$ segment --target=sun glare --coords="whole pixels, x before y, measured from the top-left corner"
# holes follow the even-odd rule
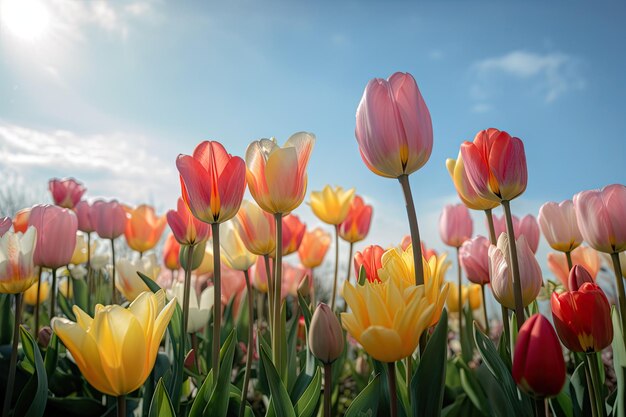
[[[41,38],[46,33],[49,26],[49,12],[40,0],[0,0],[0,29],[5,29],[11,34],[18,38],[28,41],[35,41]]]

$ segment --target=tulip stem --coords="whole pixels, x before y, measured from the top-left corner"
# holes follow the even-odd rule
[[[588,356],[586,354],[584,360],[585,376],[586,374],[588,392],[590,400],[590,404],[593,417],[598,417],[598,411],[596,403],[596,393],[595,388],[593,385],[593,379],[591,374],[591,370]]]
[[[463,347],[463,311],[462,288],[462,271],[461,271],[459,247],[456,248],[457,262],[457,267],[458,289],[458,301],[459,335],[459,342]]]
[[[544,398],[543,402],[544,404],[544,411],[545,417],[549,417],[550,416],[549,407],[549,400],[548,398]]]
[[[570,272],[573,267],[573,264],[571,255],[571,251],[566,251],[565,253],[567,261],[568,268],[568,272],[569,270]]]
[[[220,362],[219,364],[221,340],[220,341],[221,333],[221,272],[220,255],[219,232],[219,223],[211,223],[212,234],[213,238],[213,262],[214,282],[213,329],[212,352],[212,365],[214,381],[218,381]]]
[[[332,363],[325,363],[324,366],[324,412],[323,417],[331,417],[331,407],[332,385]]]
[[[349,282],[351,277],[352,265],[354,242],[350,242],[349,247],[349,254],[347,266],[348,271],[346,279],[346,282]],[[344,299],[344,302],[341,310],[341,313],[346,312],[347,308],[347,304]],[[311,282],[315,282],[313,280],[312,271],[311,272]]]
[[[616,281],[618,292],[618,298],[620,314],[622,329],[622,335],[626,335],[626,295],[624,287],[624,281],[622,277],[620,259],[618,253],[612,253],[611,256],[613,263],[615,273]]]
[[[247,292],[248,310],[248,338],[247,345],[246,366],[244,376],[244,381],[241,394],[241,398],[239,412],[239,417],[243,417],[245,410],[245,404],[247,397],[248,388],[253,358],[253,350],[254,314],[253,307],[254,303],[253,292],[252,288],[250,284],[249,274],[247,270],[243,271],[245,279]]]
[[[397,400],[396,375],[395,362],[390,362],[386,365],[388,365],[388,381],[389,389],[390,411],[390,417],[397,417]]]
[[[508,311],[505,306],[501,305],[501,310],[503,323],[504,335],[505,351],[508,352],[509,351],[510,329],[508,315]],[[487,220],[489,232],[490,239],[490,243],[495,246],[497,243],[497,238],[495,234],[495,228],[492,213],[492,209],[485,209],[485,213]],[[483,297],[483,304],[484,302],[484,296]]]
[[[490,243],[494,245],[497,245],[497,237],[495,234],[495,228],[492,213],[492,209],[487,209],[486,208],[485,213],[487,220],[489,232],[490,239]]]
[[[337,287],[339,260],[339,244],[338,229],[338,225],[335,225],[335,264],[334,273],[333,286],[331,302],[331,311],[334,311],[335,307],[335,303]]]
[[[183,330],[184,340],[187,340],[187,336],[189,315],[190,293],[191,283],[191,271],[193,264],[193,260],[194,244],[188,246],[187,257],[186,261],[183,299]]]
[[[56,309],[56,304],[57,278],[57,274],[56,276],[57,269],[53,267],[52,272],[52,286],[50,294],[51,295],[50,300],[50,311],[49,318],[50,320],[54,317]]]
[[[282,252],[283,248],[282,241],[282,212],[274,214],[276,226],[276,250],[274,270],[274,284],[273,314],[272,345],[273,362],[280,375],[283,375],[281,358],[282,356],[281,347],[281,296],[282,274]]]
[[[117,397],[117,416],[120,417],[126,417],[126,400],[125,395],[121,395]]]
[[[35,331],[34,335],[36,339],[37,336],[39,331],[40,316],[39,311],[40,306],[41,286],[41,281],[43,272],[43,268],[39,267],[37,286],[37,294],[36,301],[34,309],[35,309],[34,313],[35,319]]]
[[[594,353],[586,354],[586,357],[589,363],[591,376],[592,384],[591,390],[593,390],[595,394],[595,406],[597,407],[598,417],[605,417],[606,413],[604,403],[604,399],[602,393],[602,384],[600,380],[600,369],[599,371],[597,352],[592,352]]]
[[[112,305],[117,303],[116,288],[116,273],[115,256],[115,252],[114,239],[110,239],[111,244],[112,260],[112,294],[111,301]]]
[[[271,271],[270,260],[269,255],[265,254],[264,257],[264,261],[268,286],[268,326],[271,334],[273,334],[273,296],[274,292],[273,281],[273,277]]]
[[[490,327],[489,320],[487,312],[487,308],[486,301],[487,301],[485,291],[485,287],[484,283],[481,287],[482,298],[483,306],[483,310],[485,322],[485,327],[486,333],[489,338],[490,335]]]
[[[421,242],[415,208],[410,186],[408,175],[404,174],[397,177],[402,187],[405,200],[411,235],[415,274],[415,279],[416,285],[420,285],[424,284],[424,277],[421,246]]]
[[[8,417],[13,395],[13,391],[15,380],[18,351],[19,331],[21,319],[22,303],[22,293],[17,293],[15,296],[15,308],[14,327],[9,369],[9,373],[7,381],[7,388],[5,394],[2,417]]]
[[[414,356],[410,355],[406,358],[405,365],[405,377],[406,381],[405,381],[407,389],[407,392],[411,393],[411,382],[413,371],[413,357]],[[409,397],[409,405],[410,403],[410,395]]]
[[[510,202],[503,199],[501,203],[504,209],[506,221],[507,234],[509,239],[509,251],[511,262],[511,267],[513,280],[513,284],[515,307],[517,327],[519,329],[523,324],[525,320],[523,301],[522,296],[521,279],[520,275],[515,236],[512,220],[512,216],[510,208]]]

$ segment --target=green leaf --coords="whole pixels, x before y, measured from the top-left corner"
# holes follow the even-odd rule
[[[576,417],[591,415],[591,407],[587,389],[587,381],[585,373],[585,365],[582,361],[577,367],[570,378],[569,391],[572,400],[573,412]]]
[[[71,278],[72,282],[72,287],[75,304],[79,306],[83,311],[88,312],[88,296],[89,292],[86,281],[83,279],[79,279]]]
[[[286,350],[284,351],[284,355],[287,359],[287,381],[286,381],[288,390],[291,391],[296,381],[297,363],[297,349],[296,351],[297,333],[299,322],[298,317],[294,315],[288,325],[287,331]]]
[[[103,416],[108,409],[102,405],[101,401],[92,398],[78,397],[49,397],[47,405],[53,415],[74,416],[78,417],[91,416]],[[115,405],[109,409],[111,410],[115,410]]]
[[[359,417],[376,416],[378,411],[378,403],[381,389],[380,374],[377,374],[361,393],[352,401],[344,416],[347,417]]]
[[[61,292],[57,292],[57,296],[58,305],[62,312],[68,319],[72,321],[76,321],[76,318],[72,310],[72,306],[71,306],[69,301]]]
[[[230,380],[235,350],[237,342],[236,329],[233,329],[230,333],[220,351],[220,364],[219,373],[216,380],[210,397],[208,403],[204,409],[203,416],[220,417],[225,417],[228,409],[229,394],[230,386]]]
[[[625,339],[622,333],[620,321],[617,311],[613,306],[612,313],[612,319],[614,334],[612,345],[614,358],[614,367],[617,379],[617,392],[615,404],[613,406],[613,416],[618,417],[626,417],[626,348],[624,344]]]
[[[45,367],[48,380],[50,380],[56,369],[58,360],[58,338],[56,334],[57,333],[53,333],[45,355],[44,362]]]
[[[489,403],[481,386],[473,370],[464,362],[462,358],[457,357],[453,362],[459,370],[461,383],[462,386],[469,399],[479,411],[486,415],[488,415],[490,411],[489,407]]]
[[[205,379],[197,393],[189,413],[189,417],[200,417],[203,415],[203,411],[208,403],[212,388],[213,388],[213,370],[211,369]]]
[[[474,321],[471,309],[468,305],[465,305],[463,309],[463,316],[464,314],[463,322],[464,326],[461,330],[463,335],[462,339],[461,348],[463,360],[467,362],[471,361],[473,357],[474,344],[472,326],[473,321]]]
[[[483,362],[476,370],[476,376],[481,385],[489,402],[491,414],[497,417],[507,417],[514,416],[515,412],[511,403],[504,392],[500,382],[495,379],[495,378],[486,365]]]
[[[427,345],[421,358],[420,363],[411,381],[411,395],[412,415],[419,417],[433,417],[440,416],[442,407],[445,384],[448,328],[448,321],[447,310],[444,309],[437,325]]]
[[[359,268],[358,284],[362,286],[363,285],[364,285],[367,279],[366,272],[364,265],[361,265],[360,270]]]
[[[176,415],[170,399],[167,392],[162,377],[158,382],[153,396],[151,401],[149,413],[149,417],[175,417]]]
[[[316,362],[315,358],[309,348],[308,336],[309,332],[310,323],[312,319],[312,315],[310,307],[306,300],[298,292],[298,299],[303,316],[305,320],[305,333],[306,355],[306,361],[305,374],[312,378],[316,368]]]
[[[13,417],[39,417],[43,416],[46,408],[48,389],[48,383],[45,366],[39,349],[34,339],[24,327],[20,325],[20,335],[24,351],[27,356],[31,356],[35,365],[35,372],[30,378],[20,394],[15,407]]]
[[[561,391],[558,396],[550,399],[549,401],[552,412],[556,417],[574,417],[572,399],[569,395],[570,390],[569,386],[569,382],[566,381],[566,383]]]
[[[10,345],[11,343],[13,328],[14,317],[13,310],[11,304],[11,294],[0,293],[0,345]]]
[[[275,417],[296,417],[295,411],[290,399],[287,391],[275,367],[266,351],[262,347],[261,352],[261,360],[265,368],[268,382],[271,394],[271,399],[269,407],[273,408]]]
[[[313,417],[318,407],[321,390],[321,371],[318,367],[311,382],[301,396],[298,398],[294,409],[298,417]]]

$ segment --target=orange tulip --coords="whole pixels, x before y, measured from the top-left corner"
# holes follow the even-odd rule
[[[339,236],[347,242],[355,243],[365,239],[369,231],[372,217],[372,205],[366,205],[360,196],[355,196],[350,206],[348,214],[344,221],[339,226]]]
[[[233,221],[238,230],[240,236],[246,247],[250,252],[261,256],[274,254],[275,250],[275,244],[276,240],[275,233],[275,222],[272,215],[262,210],[255,204],[249,201],[244,200],[239,211]]]
[[[129,247],[141,253],[154,248],[160,239],[166,224],[166,220],[165,216],[156,216],[154,208],[148,205],[141,205],[133,209],[127,210],[127,219],[125,231],[124,233]]]
[[[13,228],[15,233],[22,232],[20,233],[25,233],[29,225],[29,220],[31,209],[30,207],[19,210],[16,214],[13,219]]]
[[[321,265],[328,250],[331,240],[331,235],[318,227],[309,232],[305,233],[299,248],[298,253],[302,265],[308,268],[314,268]]]
[[[163,261],[166,268],[172,270],[176,270],[180,269],[180,263],[179,259],[180,245],[175,238],[173,234],[169,234],[166,239],[163,249]]]

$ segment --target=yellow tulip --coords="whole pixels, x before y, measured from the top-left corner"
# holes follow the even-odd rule
[[[470,285],[462,285],[461,293],[463,306],[469,299],[469,304],[472,311],[478,308],[482,305],[482,301],[481,286],[477,284],[472,284]],[[448,311],[454,313],[458,312],[458,285],[450,281],[449,285],[450,287],[447,298],[447,305]]]
[[[252,253],[248,250],[237,229],[232,221],[229,221],[220,225],[220,235],[221,255],[221,259],[228,268],[240,271],[248,271],[251,266],[256,262],[257,256]]]
[[[490,201],[479,196],[470,183],[465,171],[464,162],[460,151],[457,160],[450,158],[446,160],[446,166],[452,179],[458,194],[463,203],[469,208],[475,210],[483,210],[492,209],[498,206],[499,202]]]
[[[39,302],[37,302],[37,282],[36,282],[24,292],[24,296],[23,301],[28,305],[34,306],[34,305],[42,303],[48,299],[50,290],[50,284],[46,281],[42,281],[40,287]]]
[[[70,263],[74,265],[78,265],[86,263],[88,259],[88,252],[87,254],[88,247],[86,238],[84,233],[77,233],[76,245],[73,253],[71,259]],[[92,241],[90,247],[90,252],[91,256],[93,256],[97,246],[97,241]]]
[[[34,226],[30,226],[25,233],[8,231],[0,238],[0,293],[14,294],[23,292],[29,288],[37,279],[36,270],[34,265],[33,258],[37,237],[37,231]]]
[[[310,204],[313,212],[319,219],[328,224],[337,225],[343,222],[346,218],[349,212],[350,207],[355,194],[355,189],[344,190],[340,187],[332,188],[327,184],[322,191],[311,192],[311,200]]]
[[[96,306],[94,319],[76,306],[72,307],[78,322],[73,322],[63,318],[55,317],[51,323],[52,328],[72,355],[79,369],[90,384],[103,393],[114,396],[123,396],[138,389],[146,380],[154,365],[160,342],[173,313],[176,301],[172,300],[164,308],[165,294],[162,290],[155,294],[145,292],[138,296],[127,309],[118,305]]]
[[[471,310],[475,310],[482,306],[482,295],[481,286],[477,284],[471,284],[468,288],[469,303]]]
[[[193,272],[198,276],[200,275],[211,274],[214,272],[213,253],[213,248],[212,250],[213,241],[211,237],[207,242],[204,250],[204,254],[200,264]],[[197,247],[194,251],[198,251]]]
[[[116,282],[116,287],[124,296],[128,301],[132,301],[144,291],[149,291],[148,287],[139,276],[136,272],[140,272],[155,281],[160,271],[155,253],[151,253],[137,260],[131,261],[129,259],[123,258],[117,261],[116,265],[118,272],[118,278]]]
[[[436,324],[439,320],[448,292],[448,284],[444,280],[445,274],[451,263],[446,260],[446,253],[438,256],[432,255],[428,261],[423,257],[424,281],[424,288],[425,296],[429,303],[434,306],[433,316],[430,322],[431,326]],[[388,250],[383,254],[381,262],[382,266],[378,271],[379,278],[383,281],[391,279],[397,280],[403,289],[415,284],[415,274],[411,243],[404,251],[400,248],[395,247]]]
[[[62,294],[65,298],[70,299],[73,295],[73,286],[71,281],[69,277],[65,277],[60,279],[58,285],[58,292]]]

